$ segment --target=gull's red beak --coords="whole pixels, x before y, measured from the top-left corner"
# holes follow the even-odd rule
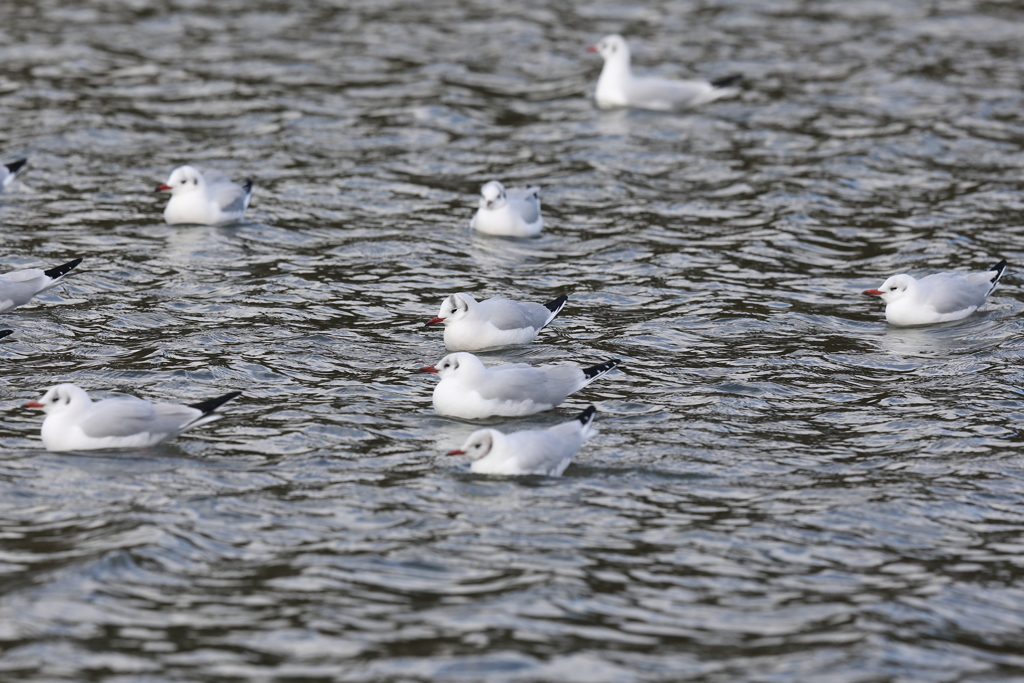
[[[863,295],[881,296],[885,293],[877,289],[869,289],[863,291],[862,294]]]
[[[156,186],[155,191],[171,191],[172,189],[169,185],[163,184]]]
[[[26,403],[23,407],[30,408],[45,408],[44,404],[34,400]]]
[[[598,48],[597,47],[592,45],[593,46],[588,46],[586,51],[589,52],[595,52],[593,53],[599,52]]]
[[[461,450],[454,450],[447,453],[445,454],[449,456],[456,455],[465,455],[465,452]]]
[[[425,366],[415,371],[418,373],[438,373],[437,369],[433,366]]]
[[[435,324],[442,323],[445,319],[446,318],[439,317],[435,317],[426,323],[426,326],[430,326]]]

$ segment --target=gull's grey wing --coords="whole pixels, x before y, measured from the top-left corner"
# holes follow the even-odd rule
[[[945,314],[980,307],[984,302],[987,296],[989,283],[985,279],[981,282],[986,286],[979,286],[960,273],[938,273],[919,280],[919,286],[924,285],[927,289],[927,297],[922,302],[926,305],[930,305],[938,314]]]
[[[510,330],[531,327],[539,330],[545,325],[552,312],[540,304],[525,302],[518,302],[502,299],[489,299],[479,304],[487,320],[499,330]]]
[[[519,401],[530,400],[537,404],[558,405],[575,389],[582,379],[582,371],[572,366],[550,366],[546,368],[534,367],[523,364],[516,364],[488,369],[484,383],[477,389],[484,400]]]
[[[506,190],[506,198],[526,223],[531,224],[535,223],[540,217],[540,204],[539,195],[540,187],[536,186],[533,186],[523,189]]]
[[[168,404],[155,404],[133,397],[118,397],[106,399],[94,404],[92,414],[80,424],[85,435],[95,438],[129,436],[140,433],[175,433],[181,430],[183,426],[202,415],[200,411],[184,406]]]
[[[4,275],[0,275],[0,312],[8,310],[25,304],[37,293],[43,290],[51,282],[42,269],[27,269],[9,273]]]
[[[553,476],[561,475],[584,441],[578,420],[574,420],[545,430],[533,430],[505,435],[511,452],[517,453],[520,464],[524,469],[532,473]]]
[[[709,82],[701,80],[678,81],[652,77],[635,77],[629,81],[626,93],[630,101],[655,109],[676,109],[689,107],[700,102],[714,88]]]
[[[996,287],[1005,269],[1005,262],[1001,262],[1001,267],[997,270],[970,273],[964,276],[968,284],[968,288],[981,292],[987,297]]]
[[[252,187],[252,182],[247,180],[245,185],[239,185],[218,172],[210,172],[204,175],[204,179],[208,188],[221,210],[227,213],[244,212],[247,207]]]

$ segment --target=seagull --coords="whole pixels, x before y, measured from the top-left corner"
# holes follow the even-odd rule
[[[621,361],[616,359],[586,368],[565,364],[540,366],[536,367],[521,363],[485,367],[477,356],[465,351],[446,355],[436,366],[423,367],[418,372],[437,373],[441,380],[433,391],[433,405],[438,414],[467,419],[477,419],[492,416],[523,416],[551,409],[559,405],[569,396],[616,367]]]
[[[477,351],[513,345],[528,344],[534,340],[537,335],[563,308],[568,298],[564,295],[544,304],[513,301],[495,297],[478,303],[469,293],[457,293],[447,297],[442,304],[438,316],[427,322],[428,327],[442,322],[445,326],[444,339],[448,351]]]
[[[736,90],[726,87],[742,79],[741,75],[733,75],[714,80],[672,80],[655,77],[635,77],[631,70],[630,52],[627,43],[621,35],[614,34],[603,37],[596,45],[587,48],[589,52],[598,52],[605,62],[598,80],[595,97],[598,108],[630,107],[661,111],[672,111],[692,107],[734,94]]]
[[[66,263],[47,270],[35,269],[28,269],[11,272],[0,276],[0,314],[27,303],[37,294],[47,290],[59,284],[64,276],[79,264],[83,259],[78,258]]]
[[[13,182],[16,176],[28,160],[24,158],[7,164],[0,164],[0,193]]]
[[[472,433],[460,449],[451,451],[446,455],[468,455],[473,461],[470,468],[472,472],[481,474],[558,476],[562,474],[589,434],[596,411],[595,406],[590,406],[572,420],[544,430],[527,430],[506,434],[494,429],[482,429]]]
[[[1005,258],[990,267],[987,271],[967,273],[957,272],[946,272],[933,274],[918,280],[907,274],[900,274],[890,277],[877,289],[863,290],[864,295],[879,296],[886,304],[886,319],[891,325],[902,326],[926,325],[962,319],[977,310],[996,287],[1007,265]]]
[[[499,181],[493,180],[482,186],[479,208],[471,221],[471,228],[486,234],[515,237],[531,237],[539,234],[544,226],[540,210],[539,187],[534,186],[523,189],[506,189]]]
[[[241,186],[218,172],[208,172],[205,176],[192,166],[184,165],[173,170],[166,184],[158,185],[156,191],[171,192],[171,198],[163,212],[167,224],[191,224],[214,225],[232,222],[242,219],[249,204],[253,190],[253,181],[247,178]]]
[[[73,384],[59,384],[49,389],[39,400],[26,403],[25,407],[42,409],[46,414],[41,431],[42,440],[47,450],[56,452],[127,448],[144,448],[172,438],[189,429],[218,419],[221,415],[213,411],[242,393],[237,391],[189,406],[163,403],[153,403],[130,396],[108,398],[93,403],[86,391]]]

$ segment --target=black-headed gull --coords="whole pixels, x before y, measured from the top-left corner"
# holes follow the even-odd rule
[[[7,164],[0,164],[0,193],[13,182],[16,176],[28,160],[24,158]]]
[[[155,190],[170,192],[171,197],[164,211],[165,220],[169,224],[192,224],[215,225],[237,221],[243,218],[253,193],[253,181],[247,178],[241,186],[218,172],[208,172],[204,175],[192,166],[184,165],[173,170],[166,184],[158,185]]]
[[[218,419],[221,415],[213,411],[242,392],[236,391],[192,405],[153,403],[134,397],[113,397],[94,402],[84,390],[72,384],[61,384],[50,388],[39,400],[26,403],[25,407],[42,409],[46,414],[41,431],[44,446],[51,451],[78,451],[104,449],[144,448],[172,438],[189,429]]]
[[[523,416],[551,409],[559,405],[569,396],[616,367],[621,361],[612,360],[586,368],[569,365],[554,365],[532,366],[522,363],[485,367],[478,357],[468,352],[459,352],[445,356],[436,365],[422,368],[417,372],[437,373],[441,381],[433,391],[433,406],[438,414],[468,419],[477,419],[492,416]]]
[[[596,410],[595,406],[590,406],[573,420],[542,430],[527,430],[506,434],[494,429],[482,429],[472,433],[460,449],[451,451],[446,455],[468,455],[472,460],[471,471],[479,474],[560,476],[589,435]]]
[[[595,96],[597,105],[602,108],[629,107],[661,111],[672,111],[692,107],[712,101],[737,92],[726,87],[741,79],[741,75],[733,75],[712,81],[704,80],[673,80],[655,77],[639,77],[632,74],[630,52],[627,44],[622,36],[614,34],[603,37],[595,46],[588,47],[588,51],[599,53],[605,62],[598,80]]]
[[[539,187],[534,186],[523,189],[506,189],[499,181],[493,180],[482,186],[478,209],[471,221],[471,226],[474,230],[491,235],[518,237],[529,237],[537,235],[542,231],[543,225],[539,195]]]
[[[53,287],[60,283],[63,277],[80,263],[82,259],[78,258],[66,263],[46,270],[38,269],[28,269],[10,272],[6,274],[0,275],[0,313],[7,311],[27,303],[36,295]]]
[[[438,316],[427,322],[427,326],[443,323],[445,327],[444,340],[448,351],[477,351],[513,345],[527,344],[533,341],[537,335],[563,309],[568,297],[563,295],[542,305],[537,303],[513,301],[496,297],[478,302],[469,293],[459,293],[448,296],[442,304]]]
[[[891,324],[899,326],[911,326],[932,324],[962,319],[977,310],[996,287],[1008,264],[1002,260],[983,272],[945,272],[930,275],[918,280],[907,274],[900,274],[890,277],[877,289],[864,290],[861,294],[881,297],[886,304],[886,319]]]

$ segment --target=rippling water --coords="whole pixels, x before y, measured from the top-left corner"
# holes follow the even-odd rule
[[[0,679],[7,681],[988,681],[1024,678],[1024,496],[1021,291],[1024,9],[1015,1],[618,3],[350,2],[44,0],[0,6],[0,161],[29,156],[29,167],[0,200],[2,270],[86,259],[65,285],[1,320],[4,412],[0,420]],[[570,294],[566,311],[532,346],[489,354],[489,361],[624,361],[621,367],[549,414],[490,422],[503,428],[557,424],[593,401],[599,429],[562,478],[482,478],[440,454],[458,445],[475,425],[434,415],[429,400],[435,379],[411,371],[444,355],[440,331],[421,328],[451,291],[539,300]],[[90,389],[191,403],[237,387],[245,392],[220,422],[143,453],[50,454],[40,447],[39,416],[18,407],[60,380]],[[683,115],[597,111],[588,97],[600,65],[584,48],[611,31],[630,38],[637,68],[669,75],[747,75],[741,95]],[[887,328],[880,303],[858,295],[893,273],[982,268],[1005,257],[1011,270],[982,312],[963,322],[919,329]],[[235,227],[166,227],[153,187],[184,162],[257,182],[248,222]],[[489,238],[468,232],[479,186],[491,178],[542,185],[547,230],[535,240]]]

